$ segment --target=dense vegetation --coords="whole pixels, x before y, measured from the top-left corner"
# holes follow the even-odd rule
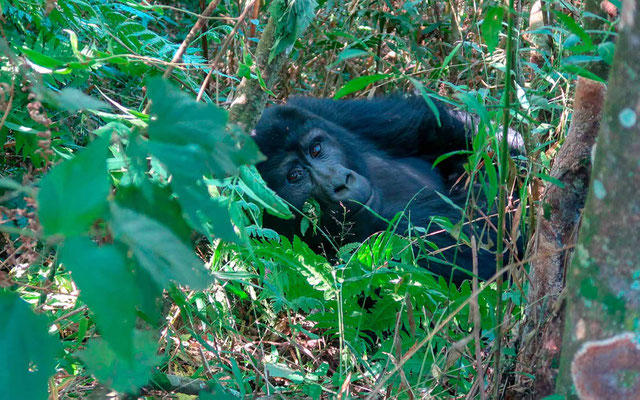
[[[80,398],[108,388],[124,393],[153,395],[176,391],[223,399],[281,394],[286,398],[346,398],[371,395],[393,398],[465,398],[513,390],[527,288],[526,261],[531,251],[516,255],[515,242],[528,243],[537,223],[533,209],[546,185],[562,184],[548,172],[570,122],[574,79],[579,75],[601,80],[586,68],[587,63],[612,62],[613,44],[592,39],[581,23],[582,10],[571,3],[539,3],[550,22],[526,25],[530,12],[490,3],[423,1],[298,1],[290,8],[278,9],[284,2],[273,0],[253,11],[250,3],[221,0],[178,62],[170,62],[205,6],[205,1],[145,2],[82,0],[0,1],[0,142],[3,146],[0,185],[0,353],[6,361],[0,374],[1,398]],[[317,254],[296,237],[292,241],[261,225],[263,212],[289,218],[290,208],[266,187],[253,166],[262,157],[248,134],[228,120],[226,110],[241,79],[263,80],[253,67],[255,50],[270,13],[277,13],[283,34],[277,47],[287,58],[273,88],[264,87],[275,104],[294,94],[363,97],[389,92],[414,92],[442,100],[479,115],[480,125],[459,184],[469,189],[468,201],[458,220],[438,219],[430,222],[455,235],[463,221],[497,213],[510,222],[499,233],[497,247],[509,253],[508,281],[467,282],[457,287],[419,267],[416,261],[434,250],[417,225],[408,238],[394,234],[395,222],[363,243],[339,243],[338,258]],[[506,124],[524,134],[527,154],[512,159],[499,149],[498,134]],[[315,207],[310,204],[304,229],[313,229]],[[476,205],[477,193],[498,200]],[[605,21],[603,35],[611,35],[614,26]]]

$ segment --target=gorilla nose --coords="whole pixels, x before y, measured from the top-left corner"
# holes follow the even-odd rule
[[[349,186],[353,184],[355,178],[351,172],[349,172],[344,179],[344,182],[336,184],[334,188],[334,194],[341,197],[347,194],[349,190]]]

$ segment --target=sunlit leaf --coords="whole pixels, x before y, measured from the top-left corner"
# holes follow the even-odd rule
[[[489,53],[492,53],[496,48],[499,42],[499,36],[502,30],[502,25],[504,13],[504,8],[500,6],[493,6],[488,9],[481,26],[481,30],[483,38],[487,46]]]
[[[63,162],[55,167],[41,179],[37,198],[38,202],[38,215],[46,235],[59,234],[69,236],[85,232],[94,221],[102,216],[107,207],[107,197],[109,193],[109,187],[108,174],[106,166],[108,138],[98,138],[85,149],[80,151],[74,159]]]

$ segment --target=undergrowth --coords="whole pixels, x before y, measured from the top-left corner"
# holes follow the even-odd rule
[[[248,72],[255,46],[268,16],[267,5],[252,19],[236,20],[243,10],[236,2],[223,0],[193,40],[168,80],[159,79],[202,9],[199,2],[59,1],[0,1],[0,142],[4,147],[1,172],[0,354],[7,355],[0,383],[7,398],[69,398],[81,398],[105,388],[151,396],[175,391],[210,398],[250,398],[278,394],[286,398],[472,398],[496,385],[491,360],[501,358],[500,389],[512,384],[527,290],[526,253],[516,256],[516,241],[526,244],[536,224],[532,209],[546,185],[558,183],[547,174],[570,117],[573,81],[586,61],[609,57],[605,46],[576,50],[585,33],[579,23],[562,22],[526,30],[527,11],[518,12],[514,35],[515,79],[510,113],[513,127],[525,136],[527,151],[503,167],[498,163],[506,58],[502,7],[434,2],[321,1],[310,26],[292,47],[269,101],[279,102],[294,94],[365,97],[388,92],[415,92],[451,103],[479,115],[480,125],[458,185],[470,192],[459,221],[435,219],[443,234],[457,234],[461,223],[495,213],[496,203],[475,204],[478,195],[495,200],[503,176],[507,181],[509,225],[503,246],[511,256],[505,283],[468,281],[457,287],[419,267],[418,260],[436,254],[418,221],[406,238],[395,233],[395,221],[363,243],[337,242],[338,256],[317,254],[298,238],[289,239],[261,226],[263,212],[287,218],[292,211],[266,187],[252,165],[260,159],[255,143],[237,127],[227,127],[226,107],[242,77],[260,79]],[[524,34],[546,38],[554,46],[532,49]],[[211,67],[215,71],[200,104],[193,100]],[[217,65],[208,64],[225,47]],[[315,229],[311,214],[304,229]],[[497,331],[503,346],[495,353]],[[551,16],[552,4],[542,3]]]

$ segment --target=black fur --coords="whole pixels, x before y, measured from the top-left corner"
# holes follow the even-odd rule
[[[286,105],[267,107],[256,128],[254,136],[261,150],[269,159],[257,166],[268,185],[297,209],[301,209],[306,200],[313,197],[322,208],[320,226],[332,236],[344,235],[345,225],[337,223],[346,217],[347,241],[363,241],[372,234],[387,229],[387,222],[370,213],[369,209],[388,220],[405,208],[413,225],[427,226],[433,216],[446,217],[455,224],[462,219],[462,213],[439,196],[436,191],[448,196],[458,205],[464,205],[464,193],[450,192],[449,176],[460,173],[460,159],[451,159],[434,169],[431,164],[438,156],[452,151],[468,149],[471,135],[471,118],[466,114],[453,111],[440,103],[435,103],[439,112],[440,126],[434,113],[421,97],[394,96],[369,100],[338,100],[298,97],[290,99]],[[441,249],[451,247],[433,257],[447,262],[428,261],[428,269],[457,283],[470,277],[468,272],[452,268],[452,263],[470,271],[472,267],[471,250],[464,245],[456,246],[457,241],[445,232],[427,238]],[[265,224],[288,236],[299,233],[300,219],[286,221],[265,216]],[[479,251],[479,277],[486,280],[495,270],[495,256],[484,250]],[[304,238],[318,246],[324,242],[323,236],[316,234]],[[466,225],[465,234],[477,228]],[[402,222],[399,230],[406,230],[408,223]],[[430,232],[441,229],[433,223]]]

